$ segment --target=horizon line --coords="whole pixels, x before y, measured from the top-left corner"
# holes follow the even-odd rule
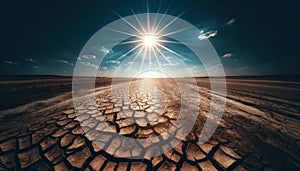
[[[204,76],[186,77],[103,77],[99,76],[95,77],[89,76],[75,76],[65,75],[47,74],[10,74],[6,75],[0,75],[0,77],[72,77],[95,78],[223,78],[223,76]],[[285,74],[269,75],[265,74],[267,75],[228,75],[224,76],[224,78],[233,77],[300,77],[300,74]]]

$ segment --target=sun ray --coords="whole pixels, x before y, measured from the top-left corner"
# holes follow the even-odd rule
[[[145,28],[143,26],[137,16],[133,9],[130,7],[131,11],[133,14],[136,20],[144,33],[146,32]]]
[[[118,60],[119,60],[126,56],[130,53],[139,48],[143,45],[141,44],[138,45],[130,50],[130,51],[127,52],[117,59]]]
[[[153,47],[149,47],[149,68],[151,68],[152,63],[151,59],[152,61],[151,57],[152,58],[151,52],[152,52]]]
[[[119,33],[120,33],[130,36],[139,38],[141,37],[135,34],[122,31],[114,29],[109,28],[111,29],[108,30],[113,31]]]
[[[155,46],[156,49],[168,63],[171,64],[172,62],[161,52],[159,48]]]
[[[177,16],[173,19],[166,25],[161,29],[157,32],[158,35],[172,24],[182,15],[183,15],[183,12]]]
[[[185,28],[184,28],[171,32],[164,34],[160,36],[158,36],[159,38],[162,37],[166,37],[171,35],[176,34],[180,32],[182,32],[190,29],[193,27],[187,27]]]
[[[158,59],[156,52],[155,51],[153,47],[152,50],[154,54],[155,59],[159,67],[160,71],[162,71],[161,64]]]
[[[166,7],[168,8],[163,12],[164,16],[163,14],[159,21],[156,25],[154,31],[155,32],[157,32],[157,30],[161,23],[165,17],[165,14],[167,14],[170,8],[170,6]]]
[[[115,14],[121,18],[119,19],[121,19],[125,22],[135,30],[141,35],[142,35],[144,34],[131,23],[124,18],[118,14],[117,13]]]
[[[159,44],[160,42],[165,43],[169,43],[180,44],[180,42],[168,40],[158,39]]]
[[[158,15],[162,5],[162,1],[161,0],[155,16],[153,23],[154,26],[157,26],[157,21]],[[155,31],[155,27],[152,27],[151,32],[154,33]]]
[[[149,47],[145,47],[146,49],[145,51],[144,49],[144,54],[143,55],[141,65],[140,64],[140,69],[142,69],[142,67],[143,67],[146,56],[146,52],[147,52]]]
[[[133,40],[129,41],[125,41],[118,44],[130,44],[139,43],[140,42],[141,44],[142,40]]]
[[[165,15],[163,15],[158,22],[154,28],[154,32],[156,33],[161,23],[165,17],[163,16]]]
[[[147,30],[149,34],[150,30],[150,20],[149,16],[150,18],[149,13],[149,4],[148,0],[146,1],[147,5],[147,24],[148,30]]]
[[[160,44],[157,44],[157,45],[170,52],[174,54],[179,57],[182,57],[183,59],[183,56],[172,50]]]
[[[139,50],[137,54],[135,56],[131,62],[133,63],[130,63],[128,67],[127,68],[133,64],[141,52],[143,51],[144,47],[141,45],[142,46]]]

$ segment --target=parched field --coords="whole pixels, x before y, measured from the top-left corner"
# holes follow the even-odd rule
[[[180,79],[182,84],[191,88],[195,92],[189,92],[191,96],[184,96],[174,80],[170,79],[114,79],[114,88],[110,87],[112,79],[108,78],[97,78],[95,91],[96,101],[91,105],[84,100],[75,111],[72,98],[72,79],[63,77],[13,79],[0,81],[0,89],[1,100],[0,111],[0,170],[145,170],[245,170],[300,170],[300,82],[258,78],[227,78],[227,96],[211,91],[209,79],[205,78],[196,78],[197,85],[190,84],[186,79]],[[158,144],[165,139],[161,136],[175,125],[181,109],[188,120],[190,114],[180,106],[189,109],[199,107],[197,118],[188,135],[183,138],[173,147],[166,151]],[[209,110],[212,96],[226,101],[224,114],[216,130],[208,142],[203,144],[197,141],[205,122],[210,115]],[[125,141],[115,136],[115,134],[122,135],[131,139],[153,139],[152,143],[141,143],[131,144],[131,141]],[[179,127],[172,136],[179,137],[181,132]],[[195,93],[199,93],[200,105],[195,98]],[[217,104],[213,104],[217,108],[222,108]],[[218,79],[214,84],[218,85]]]

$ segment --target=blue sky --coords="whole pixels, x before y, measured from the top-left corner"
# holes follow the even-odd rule
[[[149,1],[150,12],[156,12],[165,13],[176,16],[183,12],[180,17],[198,28],[200,39],[207,39],[211,42],[219,56],[227,75],[300,75],[298,45],[300,25],[298,24],[299,14],[298,9],[299,1],[286,1],[282,2],[266,1],[253,1],[245,2],[237,1],[223,2],[211,0],[206,1],[180,0],[178,1]],[[73,75],[74,67],[81,51],[87,41],[100,29],[109,23],[118,19],[117,13],[122,16],[132,15],[130,8],[134,9],[136,13],[147,13],[146,1],[122,1],[112,0],[108,2],[94,1],[85,2],[67,1],[62,2],[46,1],[41,2],[1,1],[0,10],[2,24],[0,45],[0,61],[1,75],[38,74],[65,75],[69,76]],[[123,50],[112,49],[106,59],[112,60]],[[105,67],[110,68],[114,66],[119,62],[105,62]],[[201,63],[199,63],[197,72],[202,72]],[[181,54],[187,58],[193,58],[188,54]],[[93,58],[85,65],[93,64]],[[190,69],[195,68],[195,66],[187,64]],[[182,67],[176,66],[177,70]],[[177,46],[176,50],[181,52]]]

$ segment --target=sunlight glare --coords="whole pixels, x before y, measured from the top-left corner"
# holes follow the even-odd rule
[[[166,78],[167,76],[163,73],[156,71],[147,71],[149,72],[145,72],[139,75],[138,78]]]
[[[143,42],[144,46],[149,47],[154,47],[152,46],[156,45],[157,41],[157,38],[155,36],[151,35],[147,35],[143,37]]]

